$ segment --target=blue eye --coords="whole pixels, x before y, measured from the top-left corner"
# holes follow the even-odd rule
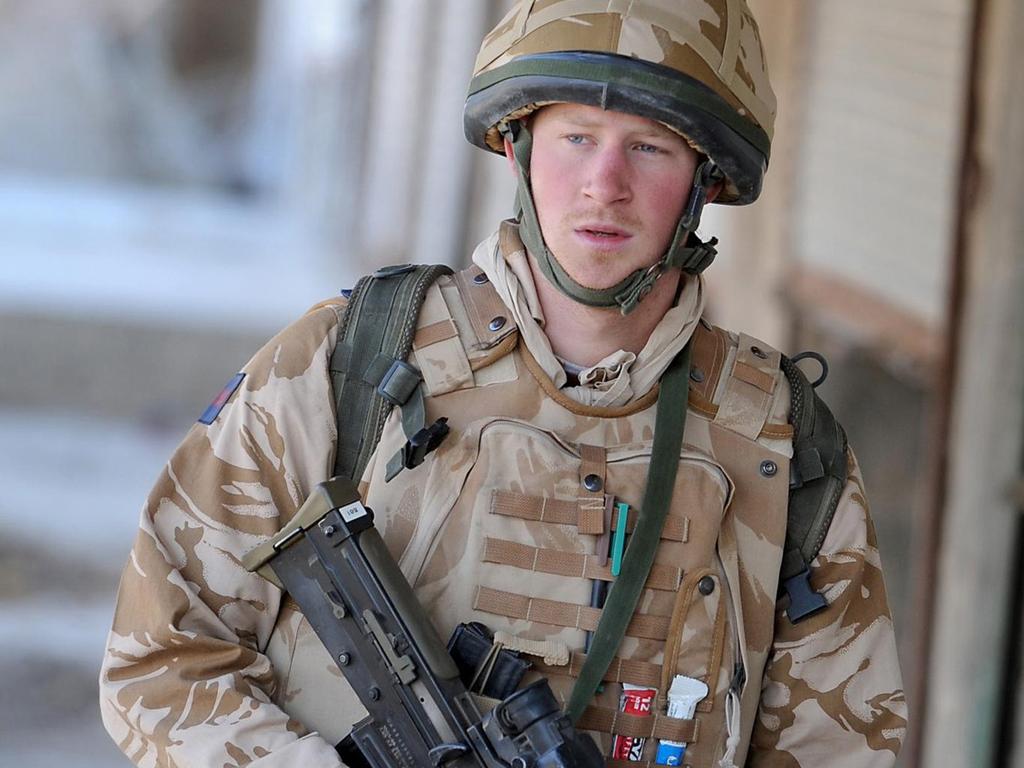
[[[570,134],[565,137],[569,142],[569,143],[574,145],[578,145],[582,144],[585,140],[583,136],[576,134]]]
[[[637,146],[638,150],[644,153],[657,153],[661,151],[659,147],[649,144],[641,144]]]

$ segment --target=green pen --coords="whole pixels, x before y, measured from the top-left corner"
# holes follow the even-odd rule
[[[616,527],[612,544],[612,557],[611,572],[613,576],[618,576],[620,572],[621,568],[625,544],[626,528],[629,506],[627,503],[621,502],[616,505],[618,514]]]

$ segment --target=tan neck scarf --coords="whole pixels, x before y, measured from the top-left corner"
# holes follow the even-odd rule
[[[555,355],[543,330],[544,319],[526,253],[513,223],[504,221],[500,231],[478,245],[473,255],[473,262],[483,270],[516,321],[523,341],[540,366],[562,392],[584,405],[606,407],[621,406],[645,395],[654,387],[674,357],[688,342],[703,312],[705,301],[702,276],[685,277],[677,304],[667,311],[639,353],[618,350],[580,373],[578,386],[566,386],[567,378],[563,365]]]

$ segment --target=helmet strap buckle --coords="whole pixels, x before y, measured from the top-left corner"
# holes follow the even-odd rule
[[[619,307],[621,314],[626,315],[633,311],[639,303],[645,299],[652,291],[656,282],[667,270],[667,259],[663,257],[642,272],[634,273],[637,279],[632,279],[626,289],[615,295],[614,300]]]
[[[713,161],[707,159],[697,167],[694,176],[693,185],[686,208],[683,213],[680,222],[681,228],[692,233],[699,225],[703,209],[706,203],[710,189],[720,181],[724,179],[723,173]]]

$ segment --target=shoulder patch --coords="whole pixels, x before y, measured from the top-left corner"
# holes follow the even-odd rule
[[[241,384],[246,375],[243,371],[235,374],[198,419],[199,423],[210,425],[219,415],[223,408],[231,397]]]

